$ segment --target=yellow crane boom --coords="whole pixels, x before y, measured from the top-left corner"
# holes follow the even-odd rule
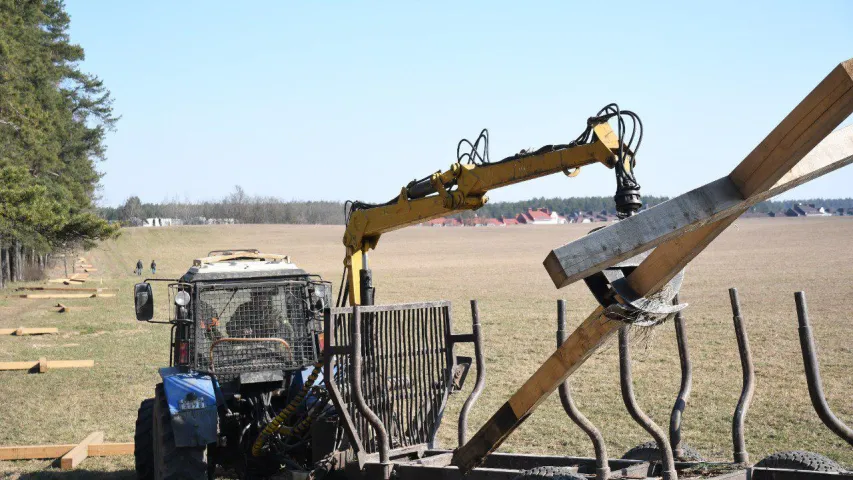
[[[376,248],[381,234],[451,214],[481,208],[488,200],[486,193],[490,190],[560,172],[574,177],[582,166],[599,163],[613,169],[619,162],[629,174],[633,167],[633,156],[627,146],[621,144],[620,137],[606,121],[613,116],[591,118],[587,132],[592,134],[587,143],[562,145],[532,153],[524,152],[494,163],[454,163],[444,172],[439,171],[420,181],[413,182],[403,188],[397,198],[384,204],[370,205],[355,201],[348,213],[343,241],[346,251],[345,264],[348,297],[351,305],[372,304],[372,278],[367,262],[367,251]],[[639,195],[637,191],[633,200],[639,207]]]

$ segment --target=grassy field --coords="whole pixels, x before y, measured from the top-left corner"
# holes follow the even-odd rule
[[[757,379],[756,396],[747,419],[747,446],[754,461],[774,451],[797,449],[814,450],[853,466],[853,450],[823,427],[809,402],[799,350],[793,292],[806,290],[829,403],[841,418],[853,422],[853,405],[849,401],[853,347],[848,337],[853,321],[845,308],[853,290],[852,219],[826,219],[760,219],[739,221],[689,266],[681,298],[691,306],[684,312],[694,367],[693,393],[684,415],[684,438],[710,459],[731,460],[731,416],[740,391],[741,374],[726,289],[738,287],[755,360]],[[116,298],[70,300],[71,312],[61,315],[48,308],[57,301],[20,299],[10,293],[0,297],[0,328],[23,326],[57,326],[61,335],[0,338],[0,361],[48,359],[95,359],[94,369],[56,370],[41,375],[0,371],[0,445],[76,442],[94,430],[105,430],[107,441],[131,441],[138,402],[153,394],[157,368],[168,363],[168,327],[134,322],[130,287],[137,279],[131,272],[138,257],[147,265],[156,258],[159,278],[175,277],[184,272],[194,258],[216,248],[251,247],[290,255],[300,267],[338,283],[342,266],[341,226],[235,226],[126,229],[120,238],[84,255],[100,270],[86,285],[116,288]],[[472,430],[482,424],[553,350],[557,298],[567,299],[570,327],[577,325],[594,307],[594,300],[581,283],[556,291],[541,264],[549,250],[587,233],[588,225],[465,229],[411,228],[384,236],[371,260],[378,289],[377,303],[444,299],[453,300],[457,332],[469,331],[468,299],[479,299],[486,344],[487,385],[471,417]],[[573,377],[573,389],[581,410],[603,430],[612,457],[650,438],[626,414],[619,391],[616,347],[610,346],[592,358]],[[639,404],[662,426],[666,426],[680,380],[673,325],[664,324],[635,347],[634,372]],[[563,412],[555,394],[501,447],[505,451],[592,455],[591,443]],[[85,460],[82,470],[65,475],[47,461],[0,462],[0,471],[14,478],[133,478],[131,456]],[[440,436],[443,446],[455,447],[456,415],[465,395],[454,396]],[[157,304],[166,306],[165,291],[157,286]]]

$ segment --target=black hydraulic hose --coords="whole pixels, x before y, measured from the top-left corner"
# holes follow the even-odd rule
[[[633,419],[654,438],[660,450],[663,467],[662,480],[678,480],[672,450],[664,431],[637,405],[633,388],[629,339],[629,325],[619,328],[619,348],[620,382],[623,400],[627,410]]]
[[[804,292],[795,292],[795,298],[799,327],[799,334],[806,378],[810,397],[814,408],[819,417],[828,428],[846,442],[853,445],[853,431],[832,412],[824,394],[817,356],[808,316],[806,301]]]
[[[691,392],[692,384],[692,363],[690,358],[684,320],[680,311],[675,314],[674,320],[681,372],[681,382],[680,389],[671,413],[669,430],[670,438],[670,443],[675,458],[682,458],[684,453],[683,450],[681,430],[682,424],[682,416]],[[673,305],[678,305],[680,301],[677,294],[673,299]]]
[[[744,428],[745,418],[754,394],[754,367],[748,338],[741,314],[738,293],[736,288],[730,288],[729,292],[733,316],[733,320],[738,346],[743,376],[743,382],[741,394],[733,416],[732,426],[733,454],[735,463],[749,463],[749,456],[745,445]]]
[[[572,397],[569,380],[567,379],[559,386],[559,393],[562,405],[564,409],[573,422],[587,434],[593,444],[596,457],[596,478],[599,480],[605,480],[609,478],[610,472],[606,447],[603,436],[593,423],[579,411]],[[565,301],[561,299],[558,302],[558,326],[556,338],[558,349],[567,339],[566,328],[566,308]]]

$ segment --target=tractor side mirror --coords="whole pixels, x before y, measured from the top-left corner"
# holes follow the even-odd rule
[[[148,321],[153,318],[154,308],[154,303],[152,287],[149,283],[139,283],[134,286],[134,296],[136,316],[138,321]]]

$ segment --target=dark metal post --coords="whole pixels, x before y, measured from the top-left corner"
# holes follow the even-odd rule
[[[569,380],[565,380],[559,387],[559,393],[562,405],[564,409],[573,422],[587,434],[593,444],[596,457],[596,475],[598,480],[605,480],[609,478],[610,474],[606,446],[602,435],[592,422],[581,413],[577,407],[571,395],[571,390]],[[566,328],[566,307],[564,299],[558,299],[558,312],[557,345],[558,349],[567,339]]]
[[[375,297],[375,290],[373,283],[372,271],[369,267],[368,258],[368,253],[362,253],[363,263],[363,267],[359,272],[361,293],[360,291],[361,301],[361,305],[369,306],[370,305],[374,305]]]
[[[482,349],[482,337],[479,316],[478,304],[476,300],[471,300],[472,324],[472,331],[474,347],[474,353],[476,365],[476,381],[472,391],[466,400],[459,415],[458,432],[458,442],[460,447],[465,443],[467,435],[468,414],[478,398],[481,394],[485,383],[485,361]]]
[[[741,394],[733,416],[732,430],[733,446],[733,455],[735,463],[749,463],[749,456],[745,446],[744,429],[745,418],[754,394],[754,368],[748,339],[741,314],[737,288],[730,288],[729,292],[733,315],[733,320],[738,346],[743,375],[743,384]]]
[[[680,311],[675,314],[674,321],[681,371],[681,383],[679,392],[671,413],[669,430],[671,447],[675,458],[682,458],[684,453],[683,451],[681,430],[682,422],[682,416],[691,392],[692,384],[692,363],[690,358],[684,320]],[[673,305],[679,305],[679,300],[677,293],[673,300]]]
[[[351,330],[352,334],[352,361],[351,366],[352,394],[357,408],[375,431],[378,444],[380,463],[383,465],[386,479],[390,477],[389,447],[388,434],[380,418],[369,407],[363,396],[362,386],[361,315],[360,309],[357,304],[353,309]]]
[[[636,402],[632,383],[631,360],[629,340],[629,332],[630,326],[626,325],[619,330],[619,347],[620,381],[623,401],[631,417],[654,438],[661,453],[663,468],[662,476],[663,480],[678,480],[672,450],[665,433],[653,420],[640,409]]]
[[[846,442],[853,445],[853,431],[832,412],[824,394],[817,356],[809,320],[804,292],[795,292],[795,298],[799,327],[799,334],[806,378],[810,397],[814,408],[819,417],[828,428]]]

